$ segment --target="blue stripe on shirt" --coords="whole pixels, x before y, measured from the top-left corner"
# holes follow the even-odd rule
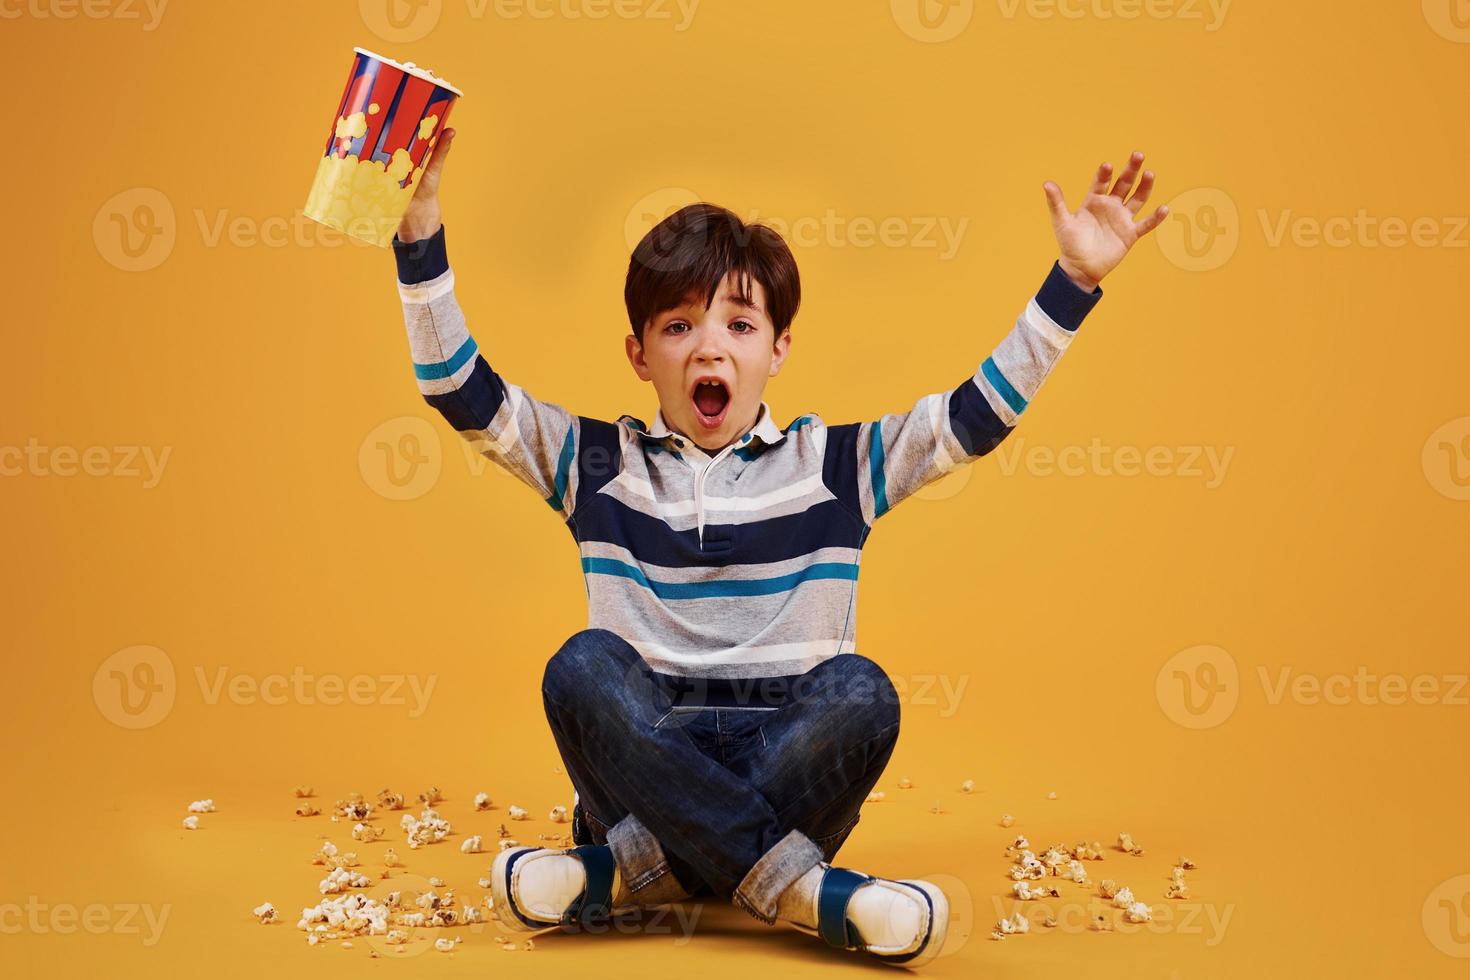
[[[478,349],[473,337],[467,337],[464,343],[446,360],[442,362],[421,364],[414,363],[415,376],[420,380],[437,380],[450,377],[478,353]]]
[[[987,357],[981,367],[982,374],[990,383],[1001,397],[1014,412],[1018,414],[1023,413],[1028,404],[1027,400],[1015,389],[998,368],[991,357]]]
[[[695,599],[702,598],[769,595],[789,591],[804,581],[815,580],[836,580],[857,581],[859,565],[852,563],[820,562],[789,574],[762,579],[730,579],[691,583],[668,583],[648,579],[639,568],[615,559],[584,556],[582,563],[584,574],[604,574],[628,578],[649,589],[654,595],[664,599]]]

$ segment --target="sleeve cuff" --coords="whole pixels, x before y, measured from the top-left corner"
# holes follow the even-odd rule
[[[410,243],[401,242],[395,233],[392,243],[399,281],[406,286],[430,281],[445,273],[449,268],[445,243],[445,229],[443,224],[431,237]]]
[[[1102,296],[1103,292],[1099,286],[1090,293],[1085,292],[1074,283],[1061,268],[1059,262],[1055,262],[1036,296],[1037,305],[1058,325],[1067,331],[1075,331]]]

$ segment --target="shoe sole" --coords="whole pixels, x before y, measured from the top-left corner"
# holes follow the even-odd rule
[[[911,886],[922,892],[928,897],[931,907],[929,938],[922,951],[911,959],[894,965],[915,969],[930,963],[940,955],[947,938],[950,913],[948,901],[943,891],[931,883],[920,880],[901,879],[899,883]]]

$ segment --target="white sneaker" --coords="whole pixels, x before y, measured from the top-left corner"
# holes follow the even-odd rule
[[[586,845],[566,849],[525,847],[510,848],[497,854],[490,873],[494,914],[507,929],[522,932],[538,932],[578,921],[584,915],[600,916],[616,915],[629,907],[611,909],[612,897],[616,895],[622,881],[607,845]]]
[[[822,863],[824,871],[814,897],[816,929],[791,921],[797,929],[819,937],[834,947],[865,952],[890,965],[918,968],[938,958],[947,936],[949,908],[946,896],[935,884],[921,880],[889,880]]]

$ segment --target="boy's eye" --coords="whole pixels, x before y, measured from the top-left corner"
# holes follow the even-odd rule
[[[737,332],[751,332],[756,330],[755,326],[747,321],[740,320],[732,324],[732,327],[741,326],[747,328],[743,330]]]
[[[676,328],[683,327],[687,327],[687,324],[680,321],[675,321],[666,326],[666,331],[674,332]]]

